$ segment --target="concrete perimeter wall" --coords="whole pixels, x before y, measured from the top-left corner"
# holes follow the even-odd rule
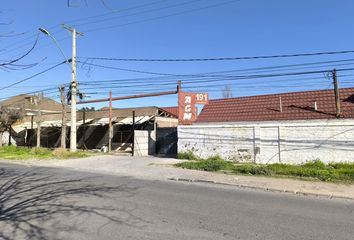
[[[319,159],[324,162],[354,162],[354,120],[350,119],[343,120],[326,120],[296,121],[240,123],[204,125],[178,126],[178,152],[182,152],[191,151],[198,156],[203,158],[218,155],[225,159],[239,162],[274,163],[286,163],[297,164],[312,160]]]

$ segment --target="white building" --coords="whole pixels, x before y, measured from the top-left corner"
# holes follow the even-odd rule
[[[322,162],[354,162],[354,88],[340,89],[340,107],[341,111],[340,118],[336,117],[335,99],[333,90],[312,91],[244,97],[212,100],[204,107],[197,120],[192,126],[178,126],[178,152],[190,151],[203,158],[218,155],[225,159],[242,162],[271,163],[301,163],[319,158]]]

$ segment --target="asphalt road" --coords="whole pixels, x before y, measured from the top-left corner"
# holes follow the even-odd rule
[[[214,239],[337,239],[354,239],[354,201],[334,199],[325,199],[243,189],[232,187],[210,185],[141,180],[125,177],[80,172],[57,168],[28,167],[0,163],[0,239],[151,239]]]

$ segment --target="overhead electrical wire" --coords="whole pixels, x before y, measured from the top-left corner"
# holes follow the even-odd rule
[[[206,6],[204,7],[196,8],[188,10],[178,12],[161,16],[144,19],[130,22],[122,24],[108,26],[104,27],[100,27],[88,29],[87,29],[82,30],[86,33],[97,31],[106,30],[115,28],[122,27],[135,24],[147,22],[157,20],[166,18],[174,16],[182,15],[188,13],[199,11],[207,9],[213,8],[232,3],[239,1],[240,0],[230,0],[232,1],[227,1],[220,3],[215,4]]]
[[[283,58],[300,57],[317,56],[326,55],[330,55],[347,54],[354,53],[354,50],[344,50],[342,51],[334,51],[322,52],[300,53],[291,54],[271,55],[252,56],[232,57],[227,57],[205,58],[177,58],[173,59],[169,58],[165,59],[155,59],[149,58],[151,59],[137,58],[119,58],[97,57],[83,57],[84,59],[89,60],[94,60],[117,61],[123,61],[146,62],[192,62],[199,61],[197,62],[204,61],[224,61],[247,60],[264,59],[277,58]]]
[[[160,79],[157,83],[155,78],[150,77],[148,78],[124,79],[97,81],[84,81],[79,83],[83,92],[89,88],[84,85],[95,86],[94,88],[108,88],[114,86],[126,88],[139,87],[144,87],[144,85],[156,86],[163,85],[175,85],[177,79],[182,79],[184,84],[192,84],[203,83],[235,81],[235,80],[240,81],[250,79],[255,80],[250,84],[256,84],[257,78],[268,78],[286,76],[295,76],[309,74],[316,74],[330,72],[327,68],[326,70],[321,70],[301,72],[283,72],[276,74],[259,74],[253,75],[249,73],[248,75],[214,75],[207,73],[185,75],[179,74],[168,74],[173,76],[163,77],[157,77]],[[298,64],[274,66],[257,68],[241,69],[225,71],[213,72],[211,73],[220,73],[224,72],[231,73],[262,69],[272,69],[272,72],[277,66],[281,71],[283,67],[300,66],[298,65],[305,66],[324,63],[331,62],[345,62],[354,60],[352,59],[348,59],[346,60],[332,61],[313,63]],[[299,79],[273,80],[269,80],[266,82],[277,82],[296,81],[320,79],[324,77],[310,77],[306,79]],[[337,72],[346,71],[350,71],[354,70],[353,68],[347,68],[345,69],[338,69]],[[53,90],[56,92],[57,87],[44,89],[43,91]],[[339,77],[351,76],[347,74],[348,75],[339,75]],[[124,83],[136,83],[132,85],[130,84],[121,85]],[[7,89],[15,85],[6,86]],[[39,92],[43,90],[32,91],[35,92]],[[140,82],[143,84],[135,84]],[[104,86],[100,86],[100,84],[104,84]],[[194,86],[197,87],[204,87],[202,86]],[[55,66],[49,69],[57,67]],[[21,83],[18,82],[14,84]]]
[[[230,0],[232,1],[228,1],[212,5],[204,6],[206,7],[197,8],[180,12],[179,12],[172,14],[155,17],[127,23],[126,24],[110,26],[106,27],[102,27],[94,29],[85,30],[85,29],[81,30],[81,32],[85,32],[86,33],[101,30],[108,29],[125,26],[140,23],[149,21],[156,20],[173,16],[181,15],[187,13],[216,7],[220,6],[239,1],[240,0]],[[98,15],[79,19],[73,20],[66,22],[68,24],[83,21],[86,19],[94,18],[102,16],[104,16],[107,14],[101,14],[103,15]],[[143,4],[135,7],[125,9],[127,11],[128,11],[139,8],[148,6],[154,4]],[[16,50],[22,47],[24,47],[28,45],[28,43],[25,44],[20,46],[12,49],[11,50]],[[47,29],[54,29],[60,26],[60,24],[58,24]],[[124,12],[124,9],[121,10],[118,10],[114,13],[119,13]],[[66,37],[64,38],[58,39],[58,43],[59,42],[65,39],[69,38],[70,37]],[[196,2],[201,0],[196,0],[192,2]],[[54,44],[52,43],[45,46],[51,45]],[[10,50],[8,50],[5,52],[10,52]],[[29,39],[33,37],[32,35]],[[80,25],[78,24],[73,24],[76,25]],[[157,1],[155,2],[159,2],[161,1]],[[188,3],[187,1],[186,4]]]
[[[189,77],[193,76],[204,77],[204,76],[209,77],[220,77],[221,75],[203,74],[180,74],[160,73],[152,72],[136,70],[120,68],[111,66],[108,66],[90,63],[83,63],[87,65],[99,67],[113,69],[117,70],[134,72],[151,74],[156,75],[162,75],[178,77]],[[290,72],[286,73],[268,74],[263,74],[256,75],[258,74],[250,75],[223,75],[221,76],[223,77],[227,76],[227,77],[244,79],[247,78],[257,78],[266,77],[287,76],[300,75],[311,74],[322,73],[331,71],[331,69],[329,70],[328,69],[324,70],[309,71],[301,72]],[[344,69],[337,69],[338,73],[340,71],[350,71],[354,70],[354,68],[346,68]]]
[[[77,25],[74,23],[79,23],[88,19],[99,18],[108,15],[114,14],[118,14],[129,11],[137,9],[146,7],[167,1],[168,0],[159,0],[161,1],[156,1],[151,3],[143,4],[135,6],[128,8],[118,10],[107,13],[81,18],[70,20],[65,23],[70,25],[72,24]],[[19,44],[23,43],[23,41],[29,40],[38,35],[36,33],[32,35],[21,40],[17,41],[5,46],[4,49],[6,49],[6,52],[12,51],[8,49],[9,47],[16,46],[13,50],[27,46],[32,42],[28,42],[18,47]],[[50,30],[53,30],[61,27],[61,24],[57,24],[51,26],[46,29]],[[56,31],[51,34],[54,34],[59,32],[61,31]],[[70,38],[68,37],[67,37],[63,39]],[[53,43],[49,44],[52,45]],[[64,39],[59,40],[60,41]]]
[[[170,81],[168,82],[158,83],[150,82],[143,84],[137,84],[133,83],[129,84],[125,83],[108,83],[102,84],[98,83],[94,84],[87,84],[81,83],[80,85],[82,90],[95,89],[99,89],[122,88],[131,88],[146,87],[146,88],[158,86],[176,86],[178,81]],[[252,82],[252,85],[248,82],[237,82],[234,84],[241,85],[245,85],[254,86],[262,84],[264,85],[272,83],[283,83],[281,84],[287,83],[292,84],[302,82],[306,82],[310,84],[319,82],[309,82],[309,80],[324,80],[324,77],[312,77],[310,78],[293,79],[287,80],[281,79],[271,80],[264,82]],[[198,87],[204,87],[210,85],[204,85],[205,81],[190,81],[182,81],[183,85],[187,84],[189,85],[193,84],[193,86]],[[235,81],[234,79],[213,79],[208,81],[209,83],[218,82],[225,80],[222,82]],[[338,75],[339,78],[350,76],[354,76],[354,75]],[[201,85],[196,85],[196,84],[204,83]]]
[[[77,25],[84,21],[91,19],[99,18],[104,17],[110,15],[114,15],[119,14],[123,12],[128,12],[132,10],[143,8],[151,6],[162,3],[167,1],[169,0],[158,0],[160,1],[156,1],[149,3],[138,5],[131,7],[117,10],[111,11],[110,11],[107,13],[100,14],[86,17],[70,20],[66,22],[71,24],[75,23],[75,25]]]
[[[82,26],[91,24],[95,24],[105,22],[119,18],[129,17],[144,14],[159,11],[177,7],[194,4],[195,2],[199,2],[204,0],[189,0],[181,3],[166,6],[153,9],[146,10],[134,13],[124,15],[120,15],[109,18],[97,20],[89,22],[87,22],[76,24],[76,26]]]
[[[41,71],[24,79],[20,80],[16,82],[6,86],[0,87],[0,90],[8,89],[8,88],[12,87],[21,83],[29,80],[40,75],[52,70],[56,68],[61,65],[66,63],[66,61],[65,61],[63,62],[62,62],[51,67]]]
[[[182,79],[187,78],[197,77],[201,78],[222,77],[229,77],[232,75],[210,75],[217,73],[229,73],[253,71],[251,73],[270,72],[279,71],[284,70],[285,66],[289,70],[295,70],[313,68],[308,65],[317,65],[328,62],[318,62],[319,63],[296,64],[290,65],[284,65],[269,67],[252,68],[223,71],[203,73],[184,74],[186,75],[178,74],[160,73],[143,71],[139,70],[126,69],[109,66],[105,66],[96,64],[88,64],[94,66],[117,70],[127,71],[134,72],[151,74],[158,75],[165,75],[171,77],[158,77],[160,78],[152,77],[138,78],[122,79],[102,80],[98,81],[104,83],[115,82],[145,82],[148,80],[153,80],[154,82],[164,80]],[[317,68],[327,68],[325,71],[330,71],[327,69],[333,67],[352,65],[354,64],[354,63],[339,64],[333,65],[325,65],[317,66]],[[84,81],[80,83],[91,83],[89,82],[97,83],[97,81]],[[330,61],[327,63],[333,62],[338,62],[349,61],[347,60],[341,60],[339,61]],[[293,68],[289,68],[292,66],[302,66],[304,67]],[[269,70],[258,71],[260,69],[273,69]],[[349,60],[353,62],[353,59]]]

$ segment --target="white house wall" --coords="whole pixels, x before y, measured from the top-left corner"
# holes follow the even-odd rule
[[[325,162],[354,162],[354,120],[349,120],[328,120],[294,121],[272,122],[257,122],[247,124],[243,123],[203,125],[181,126],[178,127],[178,152],[183,152],[190,151],[202,158],[206,158],[217,155],[229,160],[244,162],[271,163],[290,163],[294,164],[301,163],[311,160],[318,159]]]

